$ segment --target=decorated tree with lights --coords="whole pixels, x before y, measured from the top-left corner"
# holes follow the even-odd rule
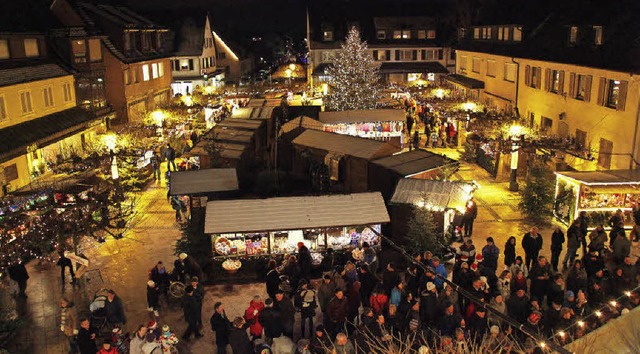
[[[407,233],[406,237],[410,248],[416,250],[428,250],[441,257],[438,241],[438,235],[432,211],[425,207],[412,206],[412,216],[407,225]],[[424,200],[426,206],[426,196]]]
[[[361,41],[359,32],[357,28],[353,27],[349,32],[345,42],[342,46],[342,49],[337,53],[332,66],[328,69],[329,83],[331,89],[326,99],[328,109],[339,111],[346,110],[362,110],[375,108],[378,94],[378,68],[368,50],[366,42]]]

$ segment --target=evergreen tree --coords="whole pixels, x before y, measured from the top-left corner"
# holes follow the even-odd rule
[[[440,256],[441,247],[438,244],[438,236],[432,213],[431,211],[421,207],[413,206],[413,215],[407,225],[407,238],[409,249],[420,251],[430,250],[433,254]]]
[[[526,184],[521,193],[522,198],[519,207],[529,219],[535,222],[548,222],[549,218],[552,214],[554,198],[554,191],[555,187],[553,178],[545,163],[542,161],[533,160],[529,167],[529,172],[525,181]]]
[[[349,32],[345,42],[342,46],[342,50],[337,53],[332,66],[328,70],[329,82],[331,89],[326,99],[327,107],[331,110],[356,110],[371,109],[375,108],[378,94],[377,84],[379,79],[377,66],[368,50],[366,42],[361,41],[359,32],[357,28],[353,27]]]

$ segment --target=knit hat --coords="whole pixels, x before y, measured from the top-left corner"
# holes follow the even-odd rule
[[[179,259],[182,260],[186,259],[189,256],[185,253],[181,253],[180,255],[179,253]]]
[[[471,263],[470,269],[474,271],[476,271],[478,269],[478,265],[477,263],[473,263],[472,265]]]
[[[435,289],[435,284],[431,282],[428,282],[426,285],[426,289],[429,291],[433,291],[431,290]]]
[[[320,325],[317,325],[315,330],[317,331],[315,332],[324,332],[325,329],[323,325],[322,324],[318,324]]]
[[[168,325],[164,325],[162,328],[162,332],[165,333],[170,331],[170,327]]]
[[[542,316],[540,312],[538,311],[534,311],[529,315],[528,319],[527,319],[530,324],[534,324],[534,325],[538,323]]]
[[[413,329],[417,329],[419,325],[419,321],[416,319],[411,319],[410,323],[409,324],[410,328]]]
[[[157,325],[158,324],[154,321],[152,320],[148,322],[147,328],[151,329],[155,329]]]
[[[490,327],[490,333],[493,334],[499,334],[500,330],[500,328],[496,325],[494,325]]]
[[[155,287],[155,282],[153,280],[149,280],[147,283],[148,286],[151,287]]]
[[[432,258],[433,263],[434,262],[440,262],[440,261],[439,257],[435,256]]]
[[[570,290],[566,292],[566,298],[568,299],[574,297],[575,297],[575,295],[573,291]]]
[[[481,263],[483,260],[483,256],[481,254],[477,254],[479,255],[476,255],[476,261],[477,263]]]
[[[468,260],[468,256],[464,255],[463,254],[460,258],[461,261],[463,262],[467,262]]]

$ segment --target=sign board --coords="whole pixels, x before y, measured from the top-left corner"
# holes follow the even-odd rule
[[[77,254],[65,252],[65,257],[69,258],[72,262],[79,264],[85,267],[88,267],[89,265],[89,260],[85,258],[75,255]]]

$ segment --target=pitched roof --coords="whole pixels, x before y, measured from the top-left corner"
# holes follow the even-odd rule
[[[0,161],[4,161],[10,158],[26,153],[26,147],[34,143],[40,146],[45,146],[53,143],[87,128],[90,122],[101,119],[99,117],[95,117],[92,113],[78,107],[69,109],[2,129],[0,131]]]
[[[405,177],[408,177],[416,174],[446,166],[457,165],[457,161],[442,155],[437,154],[421,149],[417,149],[412,151],[401,153],[371,161],[371,163],[393,171]]]
[[[70,75],[73,75],[56,64],[47,63],[49,64],[43,64],[13,68],[4,69],[0,69],[0,87],[35,81]]]
[[[280,134],[284,134],[289,132],[297,128],[301,127],[307,129],[312,129],[321,131],[324,129],[324,125],[320,122],[312,118],[305,116],[300,116],[289,121],[283,124],[280,129]]]
[[[325,111],[319,113],[319,120],[323,123],[327,124],[346,123],[382,122],[398,121],[402,122],[406,121],[405,113],[403,110],[389,109],[375,109],[371,110],[357,110],[335,111]]]
[[[322,150],[332,153],[352,156],[368,160],[371,160],[379,157],[388,156],[400,151],[400,148],[396,147],[384,142],[369,139],[314,130],[306,130],[292,141],[292,144],[300,146]]]
[[[229,191],[237,190],[239,187],[235,168],[217,169],[207,169],[188,171],[180,171],[170,174],[170,195],[189,195],[205,193]]]
[[[640,184],[640,170],[609,170],[607,171],[601,171],[573,172],[571,171],[555,172],[556,175],[572,179],[588,185],[609,185]]]
[[[212,234],[291,230],[295,230],[326,227],[353,226],[386,223],[390,221],[388,213],[380,192],[343,195],[313,196],[242,200],[212,201],[207,203],[205,222],[205,233]],[[348,208],[338,207],[348,205]]]
[[[468,201],[472,196],[473,192],[476,188],[475,184],[469,182],[451,181],[429,180],[408,178],[404,178],[399,181],[390,202],[400,204],[407,204],[425,207],[431,210],[436,210],[455,209],[463,211]]]

